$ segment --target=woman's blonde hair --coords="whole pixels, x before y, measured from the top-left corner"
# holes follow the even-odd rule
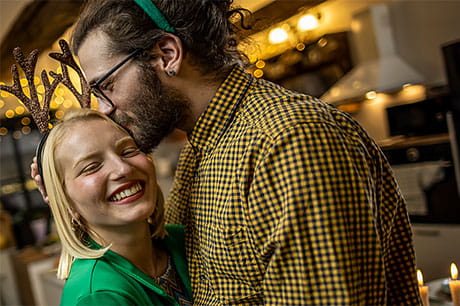
[[[103,120],[108,122],[122,131],[127,132],[105,115],[96,111],[88,109],[79,109],[67,113],[62,120],[51,131],[44,145],[42,163],[44,185],[48,195],[50,207],[53,215],[57,230],[61,243],[61,254],[57,273],[57,277],[61,279],[67,279],[74,259],[79,258],[91,259],[101,257],[110,248],[110,244],[100,249],[94,249],[90,248],[87,240],[88,235],[97,237],[97,233],[93,232],[89,232],[84,220],[79,220],[78,225],[73,217],[74,208],[65,188],[63,173],[56,158],[56,151],[69,128],[74,124],[80,122],[87,122],[93,120]],[[163,238],[166,234],[164,227],[164,205],[163,196],[158,186],[157,198],[155,209],[151,217],[151,226],[152,238],[158,239]]]

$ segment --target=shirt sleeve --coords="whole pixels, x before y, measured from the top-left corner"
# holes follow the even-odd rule
[[[75,305],[82,306],[89,306],[110,305],[136,305],[136,303],[129,298],[116,292],[112,291],[96,291],[98,292],[91,293],[81,298],[77,301]]]
[[[196,157],[190,145],[188,143],[181,152],[173,183],[168,197],[165,204],[165,218],[166,224],[185,225],[185,221],[187,212],[188,197],[190,193],[190,188],[193,183],[194,175],[196,168]]]
[[[263,279],[264,304],[293,305],[309,304],[320,305],[359,304],[366,300],[366,304],[381,305],[390,301],[380,300],[386,288],[385,264],[390,248],[391,232],[381,227],[379,214],[384,214],[387,228],[391,230],[394,217],[402,212],[399,206],[403,204],[398,198],[398,192],[391,186],[381,185],[382,167],[363,142],[361,136],[353,132],[346,134],[331,124],[302,124],[283,131],[273,139],[266,155],[256,167],[248,195],[248,207],[257,248],[267,267]],[[410,261],[413,257],[411,242],[406,240],[400,247],[400,256]],[[417,301],[416,292],[404,288],[414,286],[410,283],[400,283],[401,289],[391,289],[409,292],[414,296],[406,297],[407,304]],[[407,215],[397,217],[405,224],[400,228],[410,236]],[[386,189],[387,199],[381,203],[379,189]],[[406,265],[401,275],[413,273]],[[393,292],[397,297],[399,292]]]

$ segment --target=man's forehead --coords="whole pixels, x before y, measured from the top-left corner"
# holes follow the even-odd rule
[[[78,51],[77,55],[85,76],[85,77],[89,83],[95,78],[100,75],[104,73],[111,68],[112,62],[112,54],[108,50],[108,38],[106,34],[101,31],[93,31],[87,36],[81,45]]]
[[[77,50],[77,55],[80,61],[85,61],[86,58],[91,57],[97,57],[103,59],[109,59],[113,57],[113,53],[109,51],[109,37],[103,31],[99,30],[95,30],[89,33],[80,46],[79,50]]]

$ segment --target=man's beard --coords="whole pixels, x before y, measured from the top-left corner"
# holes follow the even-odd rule
[[[190,110],[190,101],[176,89],[164,86],[158,78],[152,66],[140,64],[142,76],[136,94],[134,94],[128,104],[130,108],[128,112],[135,115],[133,117],[124,112],[111,114],[112,119],[124,127],[128,126],[132,127],[128,131],[135,140],[141,151],[148,153],[152,152],[160,142],[176,128],[183,124]]]

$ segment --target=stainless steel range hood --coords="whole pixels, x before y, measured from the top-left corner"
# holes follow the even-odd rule
[[[354,46],[354,50],[356,53],[357,65],[328,90],[321,98],[323,100],[329,103],[336,103],[342,101],[362,98],[368,91],[387,92],[394,91],[400,89],[405,83],[418,84],[423,83],[423,77],[397,54],[393,37],[389,12],[389,8],[385,5],[374,5],[354,15],[353,15],[351,27],[351,41]]]

